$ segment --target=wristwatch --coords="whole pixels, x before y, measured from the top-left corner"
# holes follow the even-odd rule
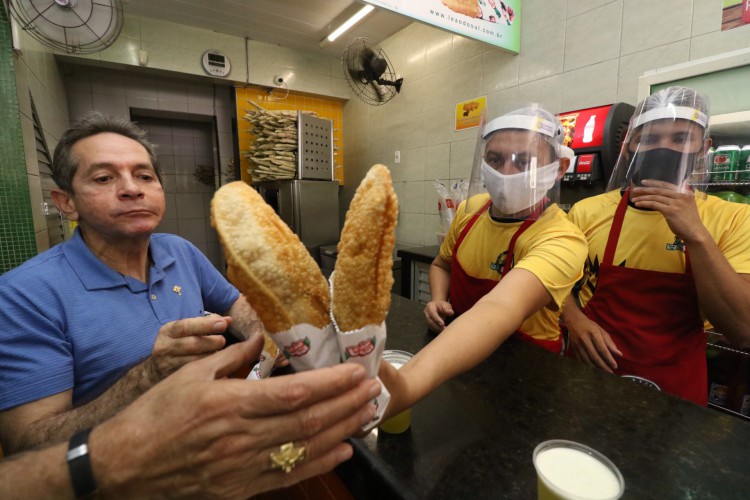
[[[89,428],[75,434],[70,440],[66,458],[75,497],[81,499],[90,497],[96,490],[96,484],[91,467],[88,443],[88,439],[91,429]]]

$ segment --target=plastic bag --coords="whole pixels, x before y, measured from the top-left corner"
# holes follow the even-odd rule
[[[452,222],[455,212],[456,205],[454,203],[450,189],[444,182],[437,180],[433,183],[438,194],[438,213],[440,217],[441,227],[441,232],[446,233]]]
[[[454,182],[451,187],[451,194],[455,208],[457,209],[460,204],[467,198],[469,183],[465,179],[461,179],[461,180]]]

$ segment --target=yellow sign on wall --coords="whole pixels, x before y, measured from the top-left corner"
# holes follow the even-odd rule
[[[456,104],[455,113],[455,130],[458,131],[479,126],[481,117],[486,107],[486,96],[483,96]]]

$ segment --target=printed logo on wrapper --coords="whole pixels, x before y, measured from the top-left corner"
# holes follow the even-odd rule
[[[284,355],[287,359],[291,359],[293,357],[301,357],[306,355],[310,350],[311,341],[308,337],[302,338],[304,339],[299,339],[288,345],[282,348]]]
[[[372,338],[364,340],[355,345],[346,347],[344,351],[343,358],[345,362],[352,357],[360,357],[367,356],[375,350],[377,343],[376,337],[372,337]]]

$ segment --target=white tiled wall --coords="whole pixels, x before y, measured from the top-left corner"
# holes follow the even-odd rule
[[[454,132],[453,108],[457,102],[482,95],[488,96],[488,114],[496,114],[509,103],[537,102],[554,113],[622,101],[636,104],[638,78],[647,71],[750,46],[750,25],[721,33],[722,0],[524,0],[521,15],[521,53],[516,55],[415,23],[380,43],[404,80],[403,92],[384,106],[371,107],[353,97],[344,107],[345,176],[347,183],[343,192],[343,208],[347,207],[359,182],[373,163],[384,163],[391,168],[400,202],[400,215],[396,238],[401,245],[433,245],[438,228],[437,197],[433,184],[435,179],[456,179],[469,176],[476,140],[476,130]],[[394,150],[401,150],[401,164],[394,164]]]

